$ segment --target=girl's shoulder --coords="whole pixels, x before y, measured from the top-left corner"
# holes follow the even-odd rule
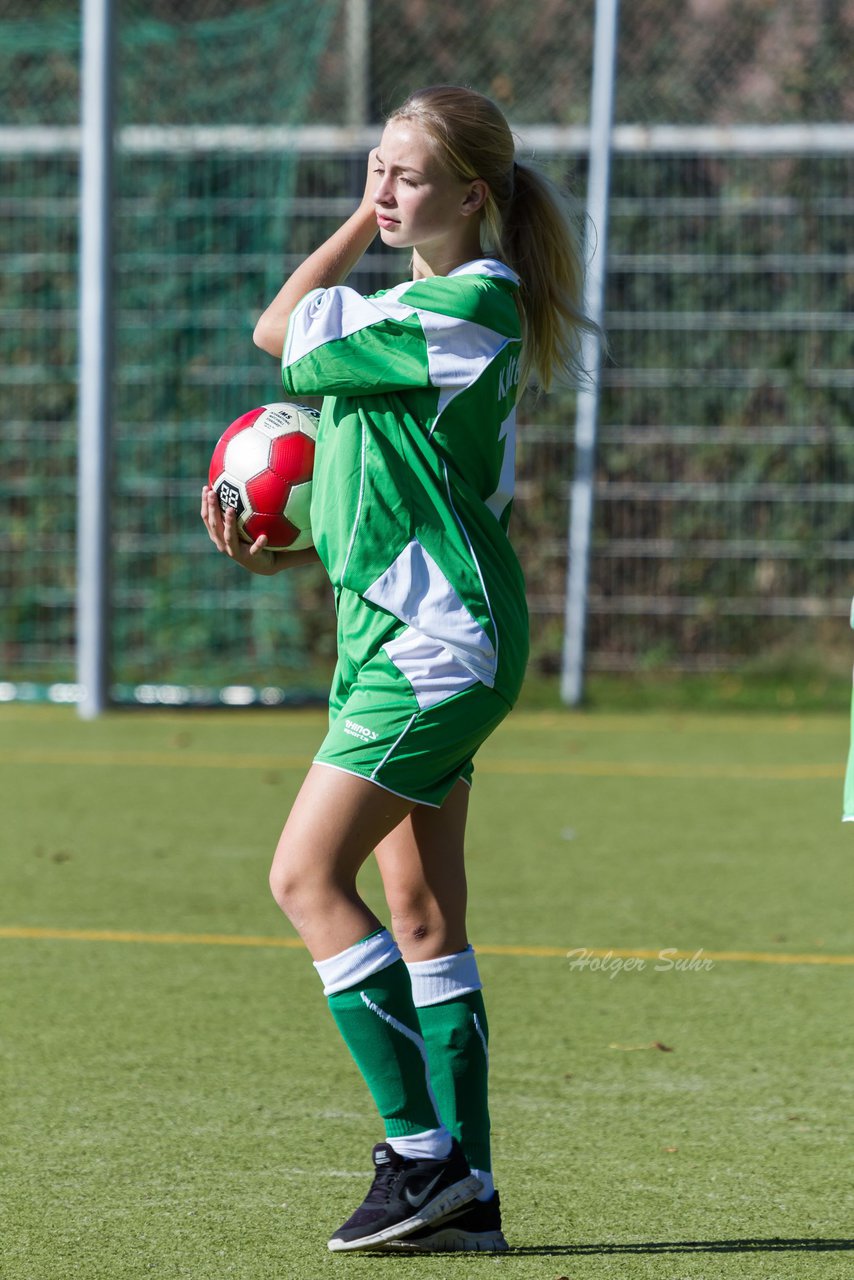
[[[480,259],[463,265],[446,276],[433,276],[413,281],[388,292],[395,295],[395,300],[418,311],[434,313],[484,326],[511,335],[518,327],[518,314],[514,298],[519,286],[518,276],[504,264],[494,259]]]
[[[491,258],[482,258],[466,263],[455,269],[444,279],[453,280],[469,278],[484,279],[491,281],[504,281],[518,287],[519,283],[519,277],[509,266],[497,259]]]
[[[433,293],[440,295],[458,296],[496,290],[503,292],[515,293],[519,286],[519,278],[514,271],[505,264],[496,259],[482,258],[463,264],[446,275],[436,275],[412,282],[412,286],[422,286],[425,294]]]

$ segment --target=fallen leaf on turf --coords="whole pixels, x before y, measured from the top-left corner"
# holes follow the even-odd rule
[[[666,1045],[659,1041],[644,1044],[630,1045],[616,1043],[612,1043],[607,1047],[614,1049],[625,1051],[635,1051],[653,1049],[657,1049],[666,1052],[674,1052],[673,1048]]]

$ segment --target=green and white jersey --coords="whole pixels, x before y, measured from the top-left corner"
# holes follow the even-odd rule
[[[290,396],[326,395],[319,427],[311,512],[316,548],[335,588],[339,612],[339,638],[353,664],[370,657],[379,644],[411,683],[422,708],[480,681],[513,703],[521,684],[529,643],[523,576],[507,534],[514,485],[515,413],[519,373],[520,327],[515,297],[519,278],[501,262],[478,259],[444,276],[410,281],[368,298],[345,286],[313,291],[301,300],[291,317],[282,358],[283,385]],[[388,641],[390,620],[403,624]]]

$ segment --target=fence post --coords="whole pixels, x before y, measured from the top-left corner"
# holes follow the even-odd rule
[[[346,123],[351,126],[358,126],[370,123],[370,92],[369,85],[370,63],[370,0],[347,0],[346,15],[347,85]]]
[[[575,472],[571,491],[566,598],[560,698],[566,703],[577,707],[583,696],[585,640],[595,464],[595,450],[600,389],[601,349],[595,334],[583,334],[581,353],[586,378],[578,393],[575,432]],[[597,0],[596,9],[591,104],[589,166],[586,211],[586,247],[587,269],[584,293],[584,312],[600,326],[604,315],[611,146],[619,0]]]
[[[83,0],[83,35],[81,81],[79,372],[77,584],[77,677],[81,692],[77,710],[84,719],[94,718],[106,708],[109,696],[109,597],[110,457],[112,366],[112,206],[114,63],[114,23],[113,0]]]

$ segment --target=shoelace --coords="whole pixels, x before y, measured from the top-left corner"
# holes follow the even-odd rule
[[[365,1203],[387,1203],[391,1197],[393,1186],[400,1171],[389,1165],[377,1166],[371,1187],[365,1199]]]

